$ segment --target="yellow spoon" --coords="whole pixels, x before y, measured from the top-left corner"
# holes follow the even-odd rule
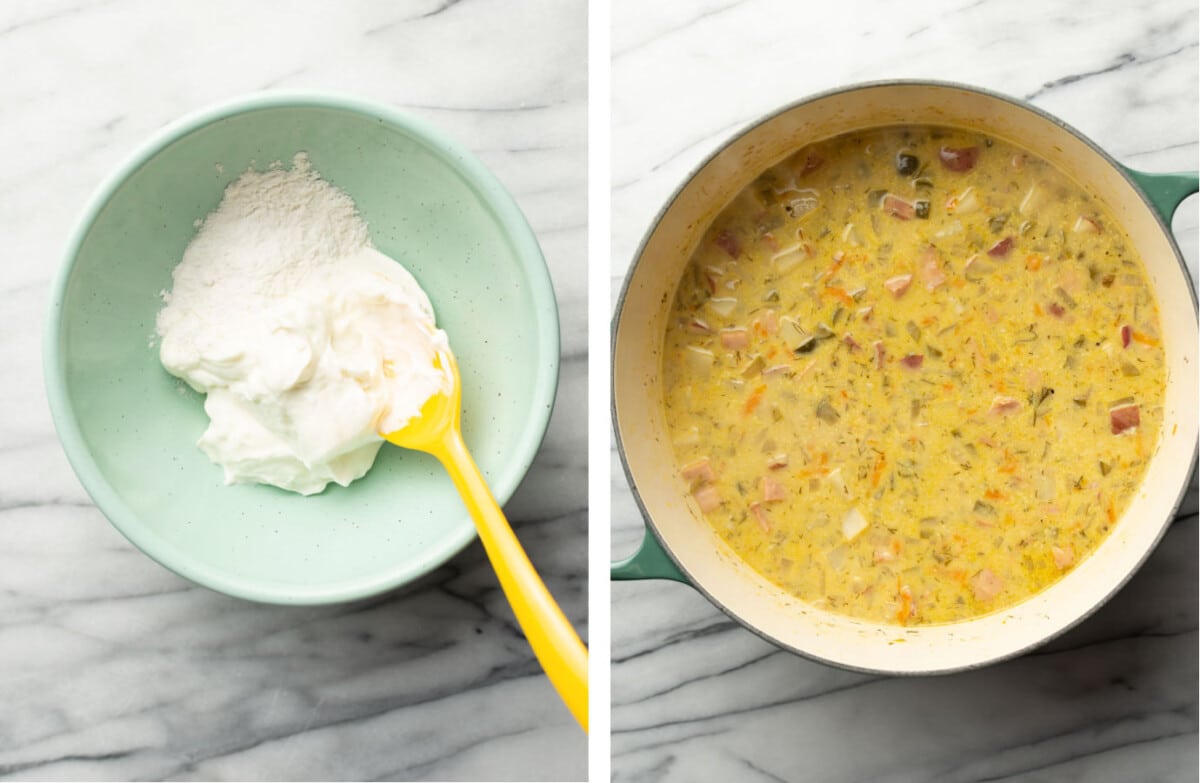
[[[454,356],[447,351],[435,356],[435,366],[447,368],[452,385],[449,394],[436,394],[425,403],[419,415],[400,430],[382,435],[386,440],[401,447],[427,452],[437,458],[449,473],[475,523],[481,540],[517,619],[542,667],[568,708],[586,732],[588,725],[588,652],[537,574],[467,449],[461,433],[461,382]]]

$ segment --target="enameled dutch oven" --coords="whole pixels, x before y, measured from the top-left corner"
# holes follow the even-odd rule
[[[1146,174],[1123,167],[1075,129],[1024,102],[966,86],[934,82],[870,83],[825,93],[788,106],[737,135],[703,163],[674,194],[645,237],[624,284],[613,323],[613,416],[618,445],[630,486],[648,527],[638,553],[612,566],[613,579],[663,578],[689,583],[737,621],[769,641],[799,654],[850,669],[893,674],[934,674],[972,668],[1018,655],[1065,631],[1097,609],[1131,577],[1164,534],[1187,487],[1197,453],[1197,298],[1168,224],[1174,210],[1186,196],[1197,191],[1196,174]],[[1142,487],[1100,548],[1057,583],[1012,608],[963,622],[914,628],[875,624],[811,607],[760,576],[737,557],[705,522],[678,471],[664,417],[661,363],[666,320],[682,272],[709,223],[732,198],[763,171],[806,144],[847,132],[893,124],[941,124],[981,131],[1024,147],[1066,171],[1107,205],[1140,251],[1159,300],[1168,372],[1163,431]]]

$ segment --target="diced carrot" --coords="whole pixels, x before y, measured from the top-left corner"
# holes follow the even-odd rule
[[[1025,259],[1025,266],[1028,271],[1036,271],[1040,269],[1042,264],[1042,259],[1040,255],[1036,254],[1028,254]]]
[[[877,457],[872,474],[871,481],[872,487],[877,487],[879,484],[883,475],[886,464],[886,454],[880,453]]]
[[[766,389],[766,385],[759,385],[749,396],[746,401],[743,408],[744,414],[749,415],[757,408],[761,401]]]
[[[843,289],[837,286],[826,286],[825,289],[826,294],[830,295],[838,300],[846,306],[853,306],[855,300]]]
[[[1033,308],[1035,315],[1039,317],[1043,315],[1043,311],[1039,303],[1035,302],[1033,304]]]
[[[1117,517],[1116,514],[1115,505],[1112,499],[1109,499],[1106,509],[1106,513],[1109,523],[1115,523]]]
[[[900,608],[897,613],[897,620],[904,624],[912,614],[913,602],[911,590],[908,586],[903,586],[898,588],[899,597],[901,604]]]
[[[1005,448],[1004,455],[1004,460],[998,469],[1001,472],[1010,474],[1015,473],[1019,465],[1019,464],[1015,456]]]
[[[1161,340],[1158,339],[1135,330],[1131,330],[1131,338],[1135,341],[1144,345],[1155,347],[1162,345]]]
[[[984,494],[985,498],[992,500],[1000,500],[1005,497],[1003,493],[998,490],[992,489],[987,489]]]

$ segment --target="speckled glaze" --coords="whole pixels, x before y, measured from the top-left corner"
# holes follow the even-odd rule
[[[450,481],[432,457],[386,446],[365,479],[306,498],[262,485],[223,486],[221,472],[194,445],[206,425],[201,398],[161,368],[153,342],[154,320],[173,268],[195,231],[194,222],[216,207],[226,185],[246,170],[307,152],[317,173],[353,197],[378,249],[404,263],[427,291],[462,369],[464,437],[501,504],[509,498],[535,456],[550,417],[558,376],[559,336],[554,294],[537,241],[511,197],[478,160],[434,128],[385,106],[325,94],[269,93],[238,99],[186,117],[158,133],[101,186],[70,239],[49,307],[44,346],[47,392],[56,428],[73,467],[93,499],[120,531],[151,557],[189,579],[235,596],[274,603],[315,604],[362,598],[406,583],[448,560],[475,536],[472,525]]]
[[[861,85],[816,96],[775,112],[733,139],[701,165],[674,195],[645,238],[624,286],[613,327],[613,409],[618,441],[629,482],[649,527],[640,553],[614,567],[615,578],[666,578],[689,582],[738,621],[776,644],[822,661],[861,671],[906,674],[933,674],[972,668],[1019,654],[1066,630],[1102,605],[1140,567],[1169,524],[1195,463],[1197,435],[1197,328],[1195,296],[1181,256],[1163,222],[1182,198],[1196,189],[1196,176],[1130,174],[1075,130],[1024,103],[960,85],[931,82],[892,82]],[[864,128],[907,123],[942,124],[984,130],[1034,151],[1068,173],[1105,202],[1139,248],[1160,303],[1168,372],[1163,435],[1142,487],[1110,535],[1096,552],[1055,585],[1012,608],[964,622],[915,628],[879,625],[812,608],[763,578],[732,553],[703,520],[675,466],[662,410],[661,355],[664,328],[677,281],[706,227],[731,198],[769,166],[809,142]]]

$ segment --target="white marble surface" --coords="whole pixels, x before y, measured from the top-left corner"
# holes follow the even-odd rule
[[[414,587],[353,605],[312,609],[262,606],[227,598],[182,581],[133,549],[94,508],[70,469],[54,435],[41,381],[40,330],[49,286],[70,228],[91,191],[145,136],[185,112],[239,94],[271,87],[341,91],[387,102],[437,124],[478,154],[512,191],[543,244],[561,306],[564,357],[559,395],[550,431],[531,473],[507,508],[519,536],[576,627],[586,635],[586,404],[586,3],[525,0],[378,2],[188,2],[54,0],[0,5],[0,146],[6,153],[0,172],[0,622],[0,779],[391,779],[576,780],[586,777],[586,740],[539,671],[477,543]]]
[[[1195,781],[1197,777],[1197,522],[1194,485],[1181,517],[1141,573],[1107,607],[1065,637],[1029,656],[979,671],[934,679],[893,679],[843,672],[783,652],[745,631],[687,586],[663,582],[613,583],[613,778],[618,781]],[[616,294],[637,244],[657,210],[686,174],[721,142],[762,114],[807,94],[858,81],[907,77],[952,79],[1026,98],[1084,131],[1122,162],[1153,171],[1197,168],[1197,7],[1191,0],[1133,2],[1048,0],[1020,5],[999,1],[808,3],[756,0],[658,4],[615,0],[613,7],[613,232],[612,295]],[[613,454],[613,556],[632,553],[643,526]],[[1197,199],[1193,197],[1177,213],[1173,226],[1195,275],[1197,252]]]

